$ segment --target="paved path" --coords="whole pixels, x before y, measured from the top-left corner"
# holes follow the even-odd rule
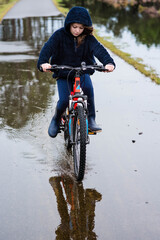
[[[47,132],[49,123],[55,108],[58,94],[53,82],[49,88],[49,80],[45,81],[45,76],[41,76],[36,69],[36,61],[26,59],[25,65],[26,51],[31,52],[33,45],[30,38],[23,38],[17,41],[16,37],[11,41],[9,33],[4,40],[0,42],[2,54],[0,56],[0,88],[1,92],[0,99],[0,158],[1,162],[0,173],[0,189],[1,223],[0,240],[14,240],[21,239],[26,240],[45,239],[49,240],[58,238],[58,234],[67,234],[72,238],[74,234],[82,237],[87,233],[100,239],[125,240],[160,240],[160,170],[160,150],[159,146],[160,140],[160,110],[159,105],[160,101],[159,86],[154,83],[118,57],[112,54],[117,66],[116,70],[110,74],[95,73],[92,78],[95,89],[95,97],[97,113],[97,122],[103,129],[102,133],[90,137],[91,142],[87,147],[87,162],[85,180],[80,186],[72,184],[72,178],[68,183],[69,176],[73,176],[72,157],[66,152],[62,133],[54,139],[49,138]],[[8,14],[5,18],[52,15],[57,13],[51,0],[32,0],[32,5],[30,0],[20,0]],[[65,228],[62,225],[69,219],[78,223],[78,229]],[[63,184],[59,183],[59,187],[53,188],[54,182],[49,179],[59,179],[60,175],[68,177]],[[40,30],[38,24],[28,32],[34,36],[43,30],[44,24]],[[74,211],[69,204],[68,199],[74,199],[80,204],[75,204]],[[19,36],[26,25],[23,25],[14,32]],[[29,113],[26,119],[22,115],[22,103],[26,104],[23,112]],[[14,71],[10,74],[5,74],[11,65]],[[87,227],[86,218],[89,225],[93,228],[89,232]],[[85,202],[86,196],[90,196],[90,201]],[[101,201],[97,198],[99,194],[103,195]],[[80,221],[78,213],[85,217]],[[79,235],[79,229],[82,229],[84,234]],[[16,113],[18,117],[18,123],[16,123]],[[39,40],[39,34],[36,41],[40,44]],[[18,62],[17,57],[17,53],[20,53]],[[31,96],[34,89],[35,97]],[[39,98],[44,100],[37,103]],[[51,95],[55,89],[55,96]],[[14,101],[20,103],[15,106]],[[25,127],[21,126],[25,120]],[[92,199],[93,206],[89,206]],[[13,25],[10,31],[15,30]],[[33,50],[37,50],[37,44]],[[44,77],[44,85],[41,81]],[[43,5],[45,1],[46,10]],[[4,62],[4,57],[8,59]],[[93,207],[97,210],[92,211]]]
[[[8,12],[4,18],[5,19],[23,18],[28,17],[32,17],[49,16],[56,16],[61,14],[57,9],[53,3],[52,0],[19,0],[13,8]]]

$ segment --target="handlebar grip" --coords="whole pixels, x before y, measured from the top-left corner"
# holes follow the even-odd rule
[[[39,69],[42,73],[43,71],[43,69],[41,65],[39,68]]]

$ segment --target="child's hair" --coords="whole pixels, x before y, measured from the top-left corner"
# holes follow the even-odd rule
[[[79,35],[77,39],[78,43],[77,47],[79,47],[83,42],[83,41],[87,35],[92,35],[93,33],[93,27],[92,26],[88,27],[90,26],[84,26],[84,30],[80,36]]]

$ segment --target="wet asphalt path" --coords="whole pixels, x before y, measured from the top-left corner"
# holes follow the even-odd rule
[[[23,18],[27,17],[52,16],[56,16],[60,14],[60,13],[54,5],[52,1],[53,0],[21,0],[16,3],[16,4],[6,15],[4,18],[4,19]]]
[[[95,93],[97,116],[97,122],[101,125],[103,130],[101,134],[90,137],[90,143],[87,147],[87,160],[86,173],[83,183],[78,185],[74,180],[72,159],[65,149],[62,132],[56,139],[51,139],[47,133],[48,125],[53,114],[58,96],[56,85],[50,80],[52,76],[42,74],[36,70],[37,48],[34,53],[35,44],[30,45],[31,37],[25,41],[18,38],[18,40],[5,39],[0,42],[0,159],[1,166],[0,171],[0,239],[17,240],[85,239],[116,240],[160,240],[160,176],[159,172],[160,166],[159,158],[160,154],[160,112],[159,108],[160,98],[160,87],[141,74],[132,67],[116,56],[112,55],[117,65],[116,70],[111,74],[95,73],[92,78],[95,89]],[[30,2],[22,0],[7,14],[9,18],[15,18],[18,13],[18,4],[22,4],[20,12],[27,10],[23,5]],[[21,30],[25,30],[25,26],[34,26],[32,36],[39,36],[34,19],[30,18]],[[53,28],[63,21],[49,18],[44,19],[47,28],[52,20]],[[37,4],[33,5],[38,1],[33,1],[32,7],[32,11],[39,15]],[[19,34],[17,24],[11,26],[17,35]],[[4,20],[3,26],[18,22]],[[43,25],[42,18],[36,22]],[[40,5],[47,2],[38,0]],[[38,43],[42,45],[42,42],[38,39]],[[27,16],[25,12],[22,17]],[[44,10],[43,14],[48,15]]]

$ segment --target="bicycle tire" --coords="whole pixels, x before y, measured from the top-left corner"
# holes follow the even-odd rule
[[[87,129],[86,118],[86,114],[84,113],[84,109],[82,106],[78,106],[76,112],[74,119],[73,126],[73,142],[74,140],[73,148],[73,152],[74,170],[75,176],[77,180],[78,181],[82,181],[84,177],[85,172],[86,156],[86,152],[87,134]]]

